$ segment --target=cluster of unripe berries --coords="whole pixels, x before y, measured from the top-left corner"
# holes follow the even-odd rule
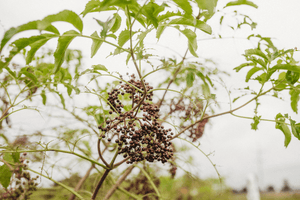
[[[112,92],[108,93],[108,101],[110,106],[110,110],[109,112],[112,117],[106,120],[106,126],[98,126],[104,132],[101,138],[106,138],[106,136],[110,136],[106,141],[111,142],[113,137],[117,137],[114,141],[118,146],[118,153],[123,155],[124,158],[129,157],[126,163],[129,164],[145,160],[152,162],[156,160],[164,163],[173,156],[173,150],[171,147],[171,139],[173,134],[170,129],[165,129],[164,126],[161,126],[158,120],[159,116],[159,109],[156,105],[152,103],[153,93],[148,91],[154,88],[148,85],[150,84],[144,82],[147,93],[145,97],[143,82],[139,80],[135,80],[135,76],[133,74],[127,84],[120,82],[121,86],[117,89],[113,89]],[[128,93],[131,100],[131,105],[133,109],[126,111],[123,108],[124,106],[120,100],[118,95],[124,95]]]
[[[24,153],[22,158],[22,156],[21,156],[18,163],[14,166],[14,171],[13,169],[12,174],[13,172],[15,177],[14,186],[8,189],[7,188],[5,193],[0,194],[0,199],[17,200],[21,198],[25,200],[29,199],[32,192],[37,190],[37,185],[39,184],[35,182],[38,178],[38,176],[33,178],[28,171],[26,171],[28,160],[26,163],[24,157],[28,154]]]

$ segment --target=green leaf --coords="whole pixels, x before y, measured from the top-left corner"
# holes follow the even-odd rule
[[[40,94],[42,98],[42,101],[43,105],[46,105],[46,101],[47,97],[46,98],[45,90],[42,90],[41,94]]]
[[[196,0],[197,3],[199,8],[202,10],[206,10],[208,11],[208,15],[207,19],[211,18],[214,15],[216,6],[217,6],[217,1],[219,0]]]
[[[166,27],[165,25],[159,25],[156,32],[156,38],[159,40],[162,34]]]
[[[238,0],[236,1],[232,1],[226,4],[227,5],[223,8],[231,6],[233,6],[246,5],[251,6],[255,8],[258,8],[258,6],[254,3],[252,1],[244,0]]]
[[[59,70],[63,62],[65,57],[65,53],[68,47],[71,42],[79,33],[73,30],[71,30],[66,32],[61,36],[59,37],[58,41],[58,45],[55,52],[54,53],[55,60],[54,73],[57,73]],[[67,35],[72,34],[71,36],[67,36]]]
[[[106,71],[108,71],[106,67],[103,65],[100,64],[96,65],[92,65],[92,68],[95,70],[100,70],[108,72]]]
[[[118,43],[121,48],[130,38],[130,31],[128,30],[123,30],[120,34],[118,39]],[[132,32],[132,37],[135,33],[137,32]]]
[[[12,175],[12,173],[10,169],[7,165],[3,164],[5,165],[0,166],[0,182],[3,187],[7,189],[8,185],[9,187],[11,177]]]
[[[49,15],[39,22],[38,23],[38,27],[40,30],[44,30],[46,28],[51,25],[52,22],[62,21],[70,23],[78,30],[82,33],[83,27],[83,23],[81,19],[75,12],[69,10],[65,10],[53,15]]]
[[[291,133],[287,125],[286,126],[284,115],[283,117],[281,113],[278,113],[275,118],[277,122],[276,123],[275,128],[281,130],[283,133],[285,137],[284,145],[286,148],[289,144],[291,140]]]
[[[243,55],[250,57],[248,56],[252,56],[254,55],[259,56],[265,60],[266,63],[269,59],[268,59],[267,55],[266,55],[259,49],[247,49],[249,50],[245,50],[245,54]]]
[[[101,39],[98,35],[96,31],[90,36],[92,36],[100,39],[92,39],[93,41],[91,48],[91,58],[95,55],[102,44],[103,43],[103,39]]]
[[[234,71],[235,69],[237,73],[238,72],[243,68],[249,66],[254,66],[254,63],[244,63],[234,68]]]
[[[142,14],[146,16],[147,20],[149,20],[154,27],[157,28],[158,26],[158,21],[157,17],[160,12],[164,11],[164,7],[162,4],[161,6],[155,3],[151,2],[148,3],[144,6],[142,8]]]
[[[280,69],[285,70],[289,70],[295,72],[300,73],[300,66],[288,64],[278,64],[272,67],[273,70],[278,70]]]
[[[187,37],[188,41],[188,46],[189,50],[193,56],[198,57],[198,55],[196,54],[197,46],[198,48],[197,43],[195,31],[194,33],[192,30],[188,29],[180,30],[179,28],[179,31],[185,35]]]
[[[208,34],[212,34],[212,30],[210,26],[204,22],[196,19],[192,19],[181,17],[180,18],[174,19],[169,22],[169,24],[184,25],[191,26],[196,28]]]
[[[181,9],[185,11],[185,13],[190,14],[192,14],[193,13],[192,8],[192,7],[189,2],[188,0],[173,0]]]
[[[249,70],[246,76],[246,80],[244,81],[248,82],[253,75],[254,74],[259,71],[264,69],[260,68],[261,67],[253,67],[253,68]]]
[[[43,39],[41,39],[31,44],[30,45],[31,48],[30,51],[28,51],[26,59],[26,64],[28,65],[32,60],[37,50],[41,48],[41,46],[42,46],[52,38],[55,37],[57,37],[57,35],[49,34],[44,34],[39,36],[45,36],[45,38]]]
[[[120,28],[122,20],[119,14],[118,13],[114,13],[114,19],[113,17],[114,21],[114,22],[111,28],[110,27],[110,31],[114,33]]]
[[[194,72],[190,71],[187,73],[186,80],[187,87],[192,87],[193,85],[193,81],[194,83],[195,77]]]
[[[299,80],[300,74],[300,73],[288,70],[286,74],[286,78],[287,82],[293,85],[295,83]]]
[[[91,0],[86,4],[85,9],[81,14],[83,15],[83,18],[87,13],[94,12],[95,12],[95,9],[99,8],[99,7],[101,4],[102,3],[98,0]]]
[[[62,104],[64,109],[65,109],[65,100],[63,96],[63,95],[58,92],[56,92],[59,97],[60,97],[61,101]]]
[[[291,97],[290,96],[291,102],[291,106],[292,110],[296,113],[298,113],[298,103],[300,99],[300,85],[297,85],[297,86],[291,89],[290,89],[289,93]]]
[[[260,121],[261,116],[254,116],[253,118],[254,122],[252,123],[251,124],[251,129],[255,130],[259,129],[257,127]]]
[[[39,20],[37,21],[35,21],[29,22],[23,25],[19,26],[15,28],[16,27],[11,28],[7,31],[5,33],[1,41],[0,50],[0,54],[3,48],[6,44],[12,37],[18,33],[29,30],[38,30],[38,25]],[[47,27],[43,30],[48,31],[57,34],[59,34],[59,32],[53,25]]]
[[[294,120],[290,119],[288,120],[290,120],[291,128],[293,135],[300,140],[300,127],[299,124],[300,126],[299,122],[297,125],[296,122]]]

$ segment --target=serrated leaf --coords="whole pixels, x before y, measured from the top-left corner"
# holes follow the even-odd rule
[[[269,60],[267,56],[259,49],[249,49],[245,50],[245,56],[251,56],[255,55],[260,57],[264,59],[266,63],[268,60]]]
[[[285,70],[289,70],[295,72],[300,73],[300,66],[288,64],[278,64],[272,67],[273,70],[278,70],[280,69]]]
[[[261,67],[253,67],[253,68],[249,70],[246,76],[246,80],[244,81],[248,82],[253,75],[257,72],[264,69],[260,68]]]
[[[210,26],[204,22],[199,20],[190,19],[182,17],[179,18],[175,19],[174,19],[169,22],[169,24],[183,25],[192,26],[199,29],[200,30],[208,34],[211,34],[212,32],[212,30]]]
[[[5,165],[0,166],[0,182],[3,187],[7,189],[8,185],[9,187],[11,177],[12,175],[12,173],[10,169],[7,165],[3,164]]]
[[[284,145],[286,148],[289,144],[291,140],[291,133],[287,125],[286,125],[284,116],[280,113],[278,113],[275,118],[277,122],[276,123],[275,128],[281,130],[283,133],[285,137]]]
[[[235,69],[237,73],[238,72],[243,68],[249,66],[254,66],[254,63],[244,63],[234,68],[234,71]]]
[[[98,0],[91,0],[86,4],[85,9],[81,14],[83,15],[83,17],[88,13],[92,12],[101,5],[101,2]]]
[[[296,127],[296,122],[294,120],[290,119],[288,120],[290,120],[291,128],[293,135],[297,138],[298,138],[299,141],[300,139],[300,130],[297,130]]]
[[[300,85],[297,85],[297,86],[291,89],[290,89],[289,93],[291,97],[290,98],[291,102],[291,106],[292,110],[296,113],[298,113],[298,103],[300,100]]]
[[[130,38],[130,31],[128,30],[124,30],[119,34],[118,43],[121,48]],[[132,32],[132,37],[135,33],[137,32]]]
[[[43,105],[46,105],[46,101],[47,97],[46,98],[45,90],[42,90],[41,94],[40,94],[42,98],[42,101]]]
[[[188,0],[173,0],[181,9],[185,11],[185,13],[190,14],[192,14],[193,10],[192,12],[192,7],[189,2]]]
[[[103,41],[98,35],[96,31],[90,36],[95,37],[100,39],[92,39],[93,41],[91,48],[91,58],[96,54],[101,45],[102,45]]]
[[[44,34],[40,36],[45,36],[45,38],[43,39],[41,39],[29,45],[31,47],[30,51],[28,51],[26,58],[26,62],[27,66],[32,60],[37,50],[41,48],[41,46],[42,46],[52,38],[55,37],[57,37],[57,35],[49,34]]]
[[[211,18],[214,15],[216,6],[217,6],[217,1],[219,0],[196,0],[197,3],[199,8],[202,10],[206,10],[208,11],[208,15],[207,19]]]
[[[73,30],[71,30],[66,32],[61,36],[60,36],[58,40],[58,44],[55,53],[54,51],[55,64],[54,69],[54,73],[57,73],[59,70],[65,58],[65,53],[68,47],[71,42],[79,33]],[[68,34],[71,34],[71,36],[68,36]]]
[[[254,115],[253,120],[255,122],[251,123],[251,129],[256,130],[259,128],[257,127],[260,121],[261,116],[255,116]]]
[[[43,30],[53,23],[53,22],[62,21],[70,23],[78,30],[82,33],[83,27],[83,23],[81,19],[75,12],[69,10],[65,10],[53,15],[49,15],[39,22],[38,23],[38,28],[41,30]]]
[[[160,12],[164,11],[164,7],[162,4],[161,6],[153,2],[150,2],[148,3],[142,7],[142,14],[146,16],[147,18],[156,29],[158,26],[158,21],[157,17]]]
[[[110,31],[114,33],[120,28],[122,20],[119,14],[118,13],[114,13],[114,22],[111,28],[110,27]]]
[[[1,52],[3,48],[6,44],[12,37],[18,33],[29,30],[38,30],[38,25],[39,20],[35,21],[29,22],[28,23],[21,25],[15,28],[16,27],[11,28],[7,31],[5,33],[1,41],[0,49],[0,53]],[[46,27],[44,30],[57,34],[59,34],[59,32],[55,27],[51,25],[51,26]]]
[[[195,76],[193,72],[191,72],[191,71],[187,73],[186,80],[187,87],[192,87],[193,85],[194,79],[195,81]]]
[[[180,30],[179,28],[179,31],[185,35],[187,37],[188,41],[188,46],[189,50],[193,56],[198,57],[198,55],[196,54],[197,46],[198,48],[197,43],[195,31],[194,33],[192,30],[188,29]]]
[[[254,3],[252,1],[244,0],[238,0],[236,1],[232,1],[226,4],[227,5],[223,8],[231,6],[233,6],[246,5],[251,6],[255,8],[258,8],[258,6]]]
[[[156,38],[159,40],[162,34],[166,27],[165,25],[159,25],[156,32]]]

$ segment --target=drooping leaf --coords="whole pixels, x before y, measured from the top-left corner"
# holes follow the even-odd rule
[[[291,106],[292,110],[296,113],[298,113],[298,104],[300,100],[300,85],[297,85],[297,86],[291,89],[290,89],[289,93],[291,97],[290,96],[291,102]]]
[[[12,175],[12,173],[9,167],[5,164],[1,166],[0,167],[0,182],[3,187],[7,189],[8,185],[9,187],[11,177]]]
[[[159,25],[156,32],[156,38],[159,40],[162,34],[166,27],[165,25]]]
[[[198,57],[198,55],[196,54],[197,46],[198,48],[197,43],[195,31],[194,33],[192,30],[188,29],[180,30],[180,29],[178,30],[182,33],[187,37],[188,41],[188,46],[189,50],[193,56]]]
[[[56,92],[59,97],[60,97],[61,101],[62,104],[64,109],[65,109],[65,100],[62,94],[58,92]]]
[[[284,145],[286,148],[289,144],[291,140],[291,133],[287,125],[286,125],[284,116],[280,113],[278,113],[275,118],[277,122],[276,123],[275,128],[281,130],[283,133],[285,137]]]
[[[45,92],[45,90],[42,90],[41,94],[40,94],[42,98],[42,101],[43,105],[46,105],[46,102],[47,98]]]
[[[47,16],[42,20],[38,22],[38,28],[41,30],[43,30],[53,23],[53,22],[62,21],[70,23],[78,30],[82,33],[83,27],[83,23],[81,19],[75,12],[69,10],[65,10],[56,14]]]
[[[263,69],[259,67],[253,67],[253,68],[249,70],[246,76],[246,80],[244,81],[248,82],[253,75],[254,74],[259,71]]]
[[[98,35],[96,31],[90,36],[97,38],[100,38],[98,39],[92,39],[93,41],[91,48],[91,58],[95,55],[102,44],[103,43],[103,39],[101,39]]]
[[[194,83],[195,77],[194,72],[190,71],[187,73],[186,80],[187,87],[192,87],[193,85],[193,81]]]
[[[223,8],[231,6],[233,6],[246,5],[251,6],[255,8],[258,8],[258,6],[254,3],[252,1],[244,0],[235,0],[237,1],[232,1],[226,4],[227,5]]]
[[[181,18],[174,19],[169,22],[169,24],[184,25],[191,26],[196,28],[208,34],[211,34],[212,32],[212,30],[210,26],[204,22],[203,21],[190,19],[189,18],[179,17]]]
[[[119,14],[118,13],[114,13],[114,22],[111,28],[110,27],[110,31],[114,33],[120,28],[122,20]]]
[[[297,124],[295,123],[297,122],[291,119],[289,119],[291,125],[291,129],[294,136],[300,140],[300,126],[299,126],[300,124]],[[299,127],[296,126],[298,125]]]
[[[55,52],[54,53],[55,60],[54,73],[57,73],[59,70],[63,62],[65,57],[65,53],[68,47],[71,42],[79,33],[73,30],[71,30],[66,32],[61,36],[60,36],[58,40],[58,44]]]
[[[29,22],[23,25],[21,25],[15,28],[16,27],[11,28],[7,31],[5,33],[1,41],[0,49],[0,53],[1,52],[3,48],[6,44],[12,37],[18,33],[29,30],[38,30],[38,24],[39,20],[35,21]],[[59,34],[59,31],[53,26],[51,25],[47,27],[43,30],[51,32],[55,34]]]
[[[45,38],[43,39],[41,39],[29,45],[31,47],[30,51],[28,51],[26,58],[26,64],[28,65],[32,60],[37,50],[41,48],[41,46],[42,46],[52,38],[55,37],[57,37],[57,35],[49,34],[44,34],[40,36],[45,36]]]

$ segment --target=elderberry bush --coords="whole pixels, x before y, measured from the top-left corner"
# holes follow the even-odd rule
[[[127,160],[126,163],[129,164],[145,160],[152,162],[156,160],[164,163],[173,156],[173,152],[171,139],[173,134],[170,129],[165,129],[158,120],[159,116],[159,109],[157,105],[153,104],[153,92],[150,90],[154,88],[144,81],[146,91],[146,95],[144,96],[145,93],[142,81],[136,80],[134,75],[131,75],[131,79],[126,83],[120,82],[119,88],[114,88],[108,95],[108,100],[110,107],[110,119],[106,119],[106,126],[99,126],[99,129],[104,132],[101,139],[108,137],[107,142],[115,142],[118,146],[118,154],[122,154]],[[125,94],[129,94],[129,98],[132,100],[131,103],[132,109],[129,111],[125,111],[124,106],[120,100],[120,96]],[[112,141],[115,137],[116,139]]]

